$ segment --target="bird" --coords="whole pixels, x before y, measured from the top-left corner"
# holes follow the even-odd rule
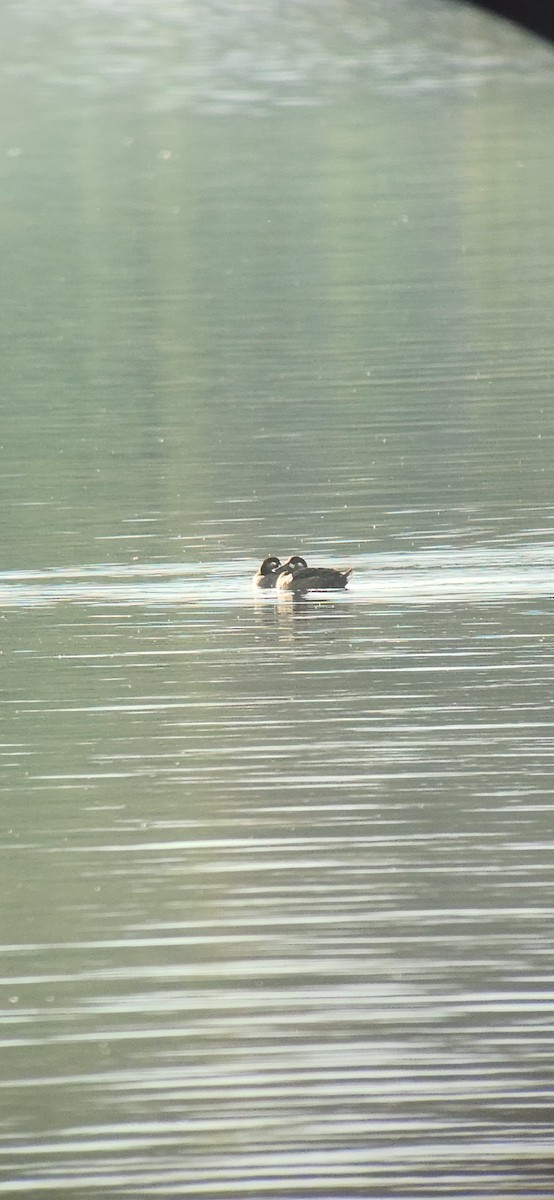
[[[311,590],[318,590],[345,589],[354,568],[349,568],[344,571],[328,567],[308,567],[305,559],[298,555],[293,555],[286,563],[281,566],[276,579],[276,590],[301,593]]]
[[[265,558],[253,578],[254,587],[263,588],[274,588],[278,577],[280,573],[284,568],[278,557],[272,555]]]

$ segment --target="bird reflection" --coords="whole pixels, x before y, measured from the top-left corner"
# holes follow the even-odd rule
[[[351,605],[342,600],[338,602],[335,598],[307,597],[284,591],[277,594],[276,603],[271,606],[277,617],[280,633],[288,641],[313,635],[314,631],[321,632],[325,625],[327,637],[331,631],[328,627],[334,625],[335,621],[344,619]]]

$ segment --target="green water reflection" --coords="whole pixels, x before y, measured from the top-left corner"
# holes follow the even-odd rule
[[[552,417],[550,398],[554,160],[550,147],[550,87],[528,69],[529,44],[514,34],[504,70],[480,68],[471,83],[454,70],[453,86],[385,88],[366,66],[311,107],[274,106],[261,113],[230,101],[223,112],[174,103],[153,112],[138,80],[99,93],[15,74],[4,78],[10,128],[2,172],[5,243],[0,304],[3,334],[3,509],[6,519],[3,559],[6,567],[179,556],[175,538],[209,536],[206,552],[259,554],[276,534],[292,541],[354,538],[362,551],[371,548],[374,522],[385,547],[392,531],[383,513],[408,506],[455,514],[477,508],[479,517],[549,505]],[[482,54],[491,49],[491,29],[475,16],[474,35],[487,31]],[[97,51],[110,58],[109,28]],[[49,71],[55,71],[56,47],[49,45]],[[403,46],[401,21],[391,53]],[[59,52],[65,64],[69,30]]]

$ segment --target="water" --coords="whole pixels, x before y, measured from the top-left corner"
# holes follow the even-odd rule
[[[551,1197],[554,1191],[552,1032],[552,740],[554,560],[552,481],[552,53],[529,38],[453,4],[248,5],[29,3],[4,11],[0,75],[5,111],[2,452],[3,561],[0,573],[2,826],[0,1194],[42,1196],[334,1197]],[[267,552],[355,568],[346,592],[297,600],[253,591],[251,574]]]

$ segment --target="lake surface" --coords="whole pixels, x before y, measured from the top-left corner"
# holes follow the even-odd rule
[[[162,3],[30,0],[4,7],[1,28],[3,270],[0,297],[3,342],[0,617],[1,937],[0,1195],[280,1199],[553,1197],[553,952],[554,462],[554,233],[553,52],[528,36],[451,2]],[[299,600],[253,591],[251,575],[268,552],[355,568],[347,591]]]

